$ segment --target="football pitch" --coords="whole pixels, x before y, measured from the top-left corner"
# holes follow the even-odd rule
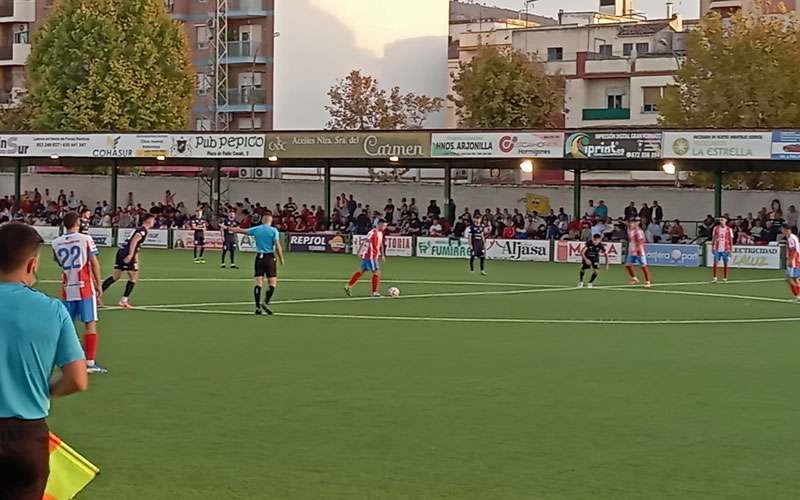
[[[201,499],[368,499],[796,498],[800,453],[798,378],[800,374],[800,305],[790,303],[781,271],[732,270],[731,283],[711,285],[709,269],[653,268],[654,289],[626,287],[627,276],[620,265],[601,275],[596,289],[576,289],[578,265],[488,262],[488,277],[468,273],[466,261],[390,257],[384,266],[383,288],[400,287],[401,298],[370,299],[368,275],[347,299],[342,288],[357,264],[355,256],[288,254],[274,302],[275,317],[255,317],[251,303],[253,254],[238,254],[240,270],[219,269],[217,252],[207,253],[208,265],[193,265],[190,252],[145,250],[141,254],[142,279],[130,300],[139,310],[101,310],[99,360],[111,373],[92,377],[89,392],[53,402],[51,429],[102,468],[102,474],[78,497],[82,500]],[[58,273],[53,263],[43,263],[40,289],[56,295]],[[124,280],[107,292],[105,303],[115,304],[124,288]],[[113,250],[103,251],[104,275],[111,271]]]

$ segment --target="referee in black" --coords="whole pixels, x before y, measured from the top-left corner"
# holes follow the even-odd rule
[[[0,302],[3,306],[0,310],[0,500],[41,500],[49,477],[49,431],[45,420],[49,413],[51,398],[86,390],[89,385],[83,350],[79,342],[72,319],[61,302],[30,288],[35,283],[38,270],[40,248],[43,242],[38,233],[30,226],[19,223],[11,223],[0,226]],[[55,367],[60,367],[61,375],[50,379]]]

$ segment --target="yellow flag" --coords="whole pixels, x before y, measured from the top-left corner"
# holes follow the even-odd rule
[[[547,214],[550,210],[550,202],[549,197],[541,195],[531,193],[527,193],[524,199],[526,204],[526,209],[529,214],[535,211],[542,215]]]
[[[50,455],[49,463],[50,473],[43,500],[67,500],[72,499],[90,483],[99,472],[99,468],[94,465],[75,451],[51,432],[49,445]]]

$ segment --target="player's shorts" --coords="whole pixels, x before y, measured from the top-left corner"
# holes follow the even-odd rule
[[[728,264],[730,255],[726,252],[719,251],[715,251],[713,257],[714,255],[714,262],[717,262],[722,261],[726,264]]]
[[[638,256],[634,255],[629,255],[626,260],[626,264],[630,265],[634,265],[647,266],[647,259],[645,255]]]
[[[63,302],[69,314],[72,319],[79,319],[81,322],[86,323],[98,320],[96,296],[80,300],[64,301]]]
[[[205,244],[205,239],[204,235],[201,235],[195,234],[194,239],[194,246],[204,246]]]
[[[17,499],[41,498],[41,493],[45,488],[49,476],[48,428],[45,419],[27,420],[16,418],[0,418],[0,463],[3,467],[0,471],[0,491],[4,498]]]
[[[800,279],[800,268],[788,268],[786,272],[786,276],[791,279]]]
[[[472,245],[472,254],[476,257],[481,258],[485,256],[485,247],[482,243],[480,244],[476,244]]]
[[[595,270],[599,269],[599,259],[590,259],[591,264],[588,264],[584,261],[582,261],[582,265],[581,270],[586,270],[591,269]]]
[[[128,256],[128,252],[121,249],[117,251],[115,262],[114,269],[122,271],[138,271],[138,264],[135,257],[130,263],[126,263],[124,259]]]
[[[376,259],[361,259],[361,270],[369,272],[377,272],[379,269],[379,261]]]
[[[230,251],[232,251],[236,249],[236,240],[232,238],[226,238],[223,243],[223,250]]]
[[[258,253],[256,256],[255,263],[254,276],[258,277],[277,278],[277,266],[274,254],[270,253],[268,254]]]

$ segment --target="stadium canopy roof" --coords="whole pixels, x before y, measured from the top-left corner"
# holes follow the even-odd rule
[[[316,167],[384,167],[397,164],[413,168],[440,168],[517,169],[523,159],[532,159],[538,169],[590,170],[660,170],[665,162],[672,161],[679,170],[734,171],[766,171],[797,170],[800,165],[800,130],[694,130],[620,128],[614,129],[556,130],[462,130],[354,131],[285,131],[264,133],[220,132],[76,133],[0,133],[0,167],[39,166],[151,166],[155,165],[212,167],[269,166]]]

